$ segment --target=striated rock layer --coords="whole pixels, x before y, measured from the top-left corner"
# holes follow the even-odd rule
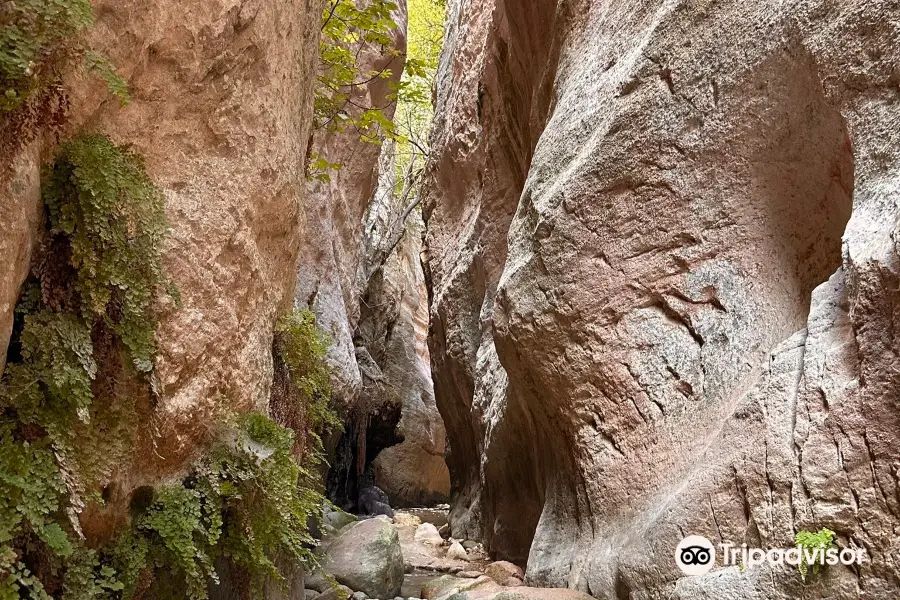
[[[633,2],[482,0],[449,3],[449,35],[442,58],[426,209],[433,320],[430,340],[437,403],[447,425],[454,496],[451,518],[454,537],[480,536],[494,554],[526,563],[528,584],[574,587],[601,598],[890,598],[900,591],[896,530],[900,523],[896,466],[900,456],[900,377],[896,368],[898,263],[894,237],[898,216],[900,3],[884,1],[707,2],[702,0]],[[795,532],[823,527],[837,531],[839,545],[865,548],[870,560],[857,568],[831,567],[805,585],[794,569],[717,569],[701,577],[682,578],[673,561],[674,546],[687,533],[764,548],[791,546]]]
[[[382,269],[372,280],[365,302],[359,336],[373,358],[381,367],[383,379],[378,385],[378,393],[391,398],[402,405],[398,430],[404,441],[380,451],[372,464],[375,485],[387,492],[393,506],[430,506],[448,501],[450,489],[449,471],[444,457],[446,448],[446,431],[435,403],[426,338],[428,330],[428,300],[420,258],[422,227],[421,217],[414,212],[399,244]]]

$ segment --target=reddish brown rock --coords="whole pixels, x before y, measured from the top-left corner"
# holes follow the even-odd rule
[[[310,129],[321,4],[292,0],[261,1],[99,0],[93,3],[97,21],[87,34],[93,48],[107,55],[128,83],[133,101],[123,109],[95,79],[71,75],[72,106],[62,137],[85,129],[109,135],[116,143],[131,144],[145,159],[148,174],[165,193],[165,207],[172,229],[165,251],[165,270],[181,294],[181,308],[166,299],[161,306],[158,334],[158,400],[137,440],[134,463],[122,465],[115,484],[108,489],[107,515],[91,520],[113,529],[135,487],[177,475],[205,442],[211,427],[226,412],[265,408],[271,379],[271,345],[274,320],[291,305],[305,203],[303,166]],[[2,185],[13,192],[4,208],[0,263],[0,346],[7,342],[10,307],[15,303],[18,285],[28,269],[30,239],[39,217],[38,170],[55,152],[53,135],[43,135],[17,157],[1,157],[15,166],[12,181]]]
[[[523,569],[507,561],[497,561],[488,565],[485,569],[485,574],[501,585],[508,586],[521,585],[524,575]]]

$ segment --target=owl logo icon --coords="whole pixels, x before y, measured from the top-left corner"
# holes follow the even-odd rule
[[[715,563],[715,547],[706,537],[692,535],[686,537],[680,541],[675,550],[675,562],[682,572],[687,575],[701,575],[710,571]]]

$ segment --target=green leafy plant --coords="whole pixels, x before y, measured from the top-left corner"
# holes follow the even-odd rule
[[[116,71],[114,66],[107,57],[97,52],[88,49],[84,54],[84,64],[88,71],[93,74],[106,84],[107,89],[119,100],[121,106],[125,106],[129,104],[131,100],[130,92],[127,83]]]
[[[350,126],[357,126],[363,139],[374,140],[373,133],[368,130],[373,126],[381,125],[388,133],[391,129],[390,121],[383,112],[387,106],[377,107],[359,104],[353,97],[358,88],[378,79],[389,79],[393,74],[388,66],[377,72],[360,72],[359,55],[365,48],[380,48],[386,53],[396,55],[396,51],[389,49],[393,42],[391,35],[396,26],[391,13],[399,8],[391,0],[376,0],[359,4],[354,0],[331,0],[323,10],[322,34],[320,45],[320,67],[314,113],[317,128],[330,132],[339,132]]]
[[[68,99],[63,83],[63,74],[69,66],[81,63],[86,70],[106,83],[108,89],[125,105],[130,99],[125,81],[115,71],[108,59],[85,46],[80,34],[93,24],[94,17],[89,0],[8,0],[0,4],[0,116],[0,152],[7,156],[32,139],[38,130],[45,127],[56,133],[60,131],[68,106]]]
[[[395,195],[399,197],[417,197],[419,175],[429,154],[428,139],[434,114],[431,99],[431,92],[437,72],[439,58],[443,43],[446,0],[408,0],[407,68],[401,80],[404,92],[398,99],[394,122],[397,133],[394,154]]]
[[[795,537],[795,542],[801,553],[798,569],[803,579],[806,580],[810,567],[814,574],[819,572],[820,568],[825,564],[825,554],[827,550],[837,547],[835,543],[835,532],[827,528],[823,528],[816,532],[804,531],[799,531]],[[810,560],[815,550],[818,550],[815,560]]]
[[[402,137],[395,126],[392,113],[398,102],[412,99],[423,100],[430,95],[398,71],[402,63],[404,73],[410,76],[424,75],[425,67],[419,59],[404,57],[402,52],[394,47],[393,34],[397,27],[393,15],[399,8],[392,0],[373,0],[361,4],[353,0],[331,0],[323,10],[320,49],[320,65],[314,107],[314,122],[317,130],[327,133],[339,133],[349,129],[355,131],[362,141],[380,145],[384,139],[398,140]],[[340,168],[341,164],[311,151],[307,164],[308,178],[323,181],[330,180],[329,171]],[[370,85],[380,80],[386,82],[389,91],[381,105],[374,105],[364,98]],[[380,52],[384,66],[378,69],[362,69],[360,56],[373,51]]]
[[[0,495],[0,599],[27,592],[33,598],[49,597],[42,580],[27,563],[51,563],[50,572],[65,572],[63,598],[100,598],[120,587],[99,558],[81,545],[76,516],[87,497],[100,499],[99,490],[116,464],[127,454],[136,426],[133,388],[123,388],[127,381],[142,380],[153,368],[155,324],[152,304],[165,286],[161,263],[161,247],[167,229],[160,192],[148,178],[139,158],[128,148],[117,146],[103,136],[80,136],[65,144],[44,177],[42,193],[48,216],[44,241],[33,269],[33,278],[18,303],[9,363],[0,383]]]
[[[164,486],[153,490],[153,499],[146,511],[135,519],[132,530],[125,535],[131,548],[139,548],[139,556],[146,558],[145,568],[170,571],[169,576],[184,584],[175,597],[204,600],[208,597],[208,585],[219,581],[214,566],[217,558],[224,556],[247,573],[253,593],[260,594],[266,580],[284,581],[283,574],[276,564],[278,558],[309,565],[315,564],[314,541],[307,528],[309,518],[320,518],[324,499],[312,486],[313,475],[301,467],[292,456],[294,433],[261,414],[252,413],[235,418],[233,423],[225,426],[220,440],[183,483]],[[127,599],[141,571],[140,561],[132,561],[128,576],[121,577]],[[121,559],[114,559],[111,564],[122,565]]]
[[[93,23],[93,14],[89,0],[14,0],[4,3],[0,10],[0,112],[9,112],[19,108],[31,97],[41,92],[43,88],[58,79],[57,69],[62,56],[71,50],[74,37]]]
[[[295,456],[312,464],[320,462],[323,454],[320,433],[340,428],[342,422],[330,404],[331,390],[330,369],[324,359],[331,342],[327,335],[316,326],[314,313],[305,309],[296,309],[278,319],[275,329],[273,353],[275,364],[275,383],[269,408],[274,418],[283,425],[297,432],[294,450]]]
[[[64,145],[57,160],[47,173],[43,195],[49,216],[51,235],[64,235],[70,249],[70,264],[75,269],[74,290],[80,298],[80,315],[89,322],[102,321],[121,339],[132,356],[135,368],[146,373],[152,369],[152,358],[155,353],[153,338],[156,324],[149,309],[155,294],[165,286],[161,262],[162,244],[168,228],[163,209],[163,196],[146,175],[141,157],[127,147],[117,146],[104,136],[83,134]]]

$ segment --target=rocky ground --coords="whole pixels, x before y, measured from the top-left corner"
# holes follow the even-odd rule
[[[575,590],[526,587],[523,583],[524,573],[521,567],[506,561],[491,562],[482,545],[473,541],[451,538],[447,520],[448,506],[433,509],[413,509],[396,512],[393,518],[386,516],[358,517],[336,510],[329,510],[326,515],[320,552],[322,569],[307,575],[305,600],[371,599],[418,600],[444,600],[461,595],[464,600],[501,600],[513,587],[517,598],[539,600],[580,600],[589,596]]]

